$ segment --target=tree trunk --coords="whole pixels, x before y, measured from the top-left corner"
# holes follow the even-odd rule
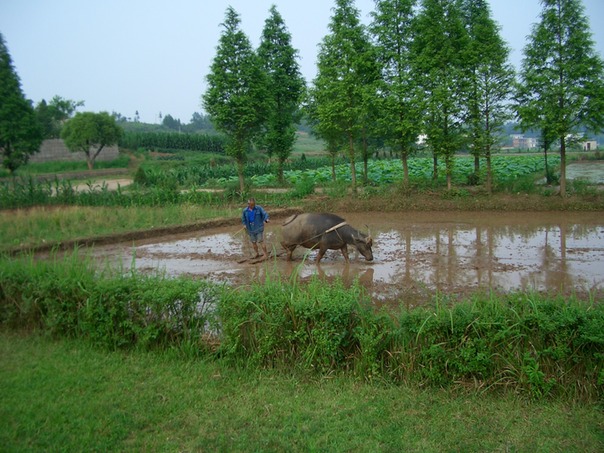
[[[365,185],[367,185],[369,181],[368,174],[368,157],[369,159],[368,151],[368,147],[365,129],[363,129],[362,151],[363,165],[363,181]]]
[[[447,186],[447,190],[451,192],[452,186],[452,174],[453,166],[452,157],[448,154],[445,158],[446,176]]]
[[[278,182],[282,185],[284,185],[285,181],[284,176],[284,169],[283,171],[284,163],[284,158],[283,160],[280,156],[278,159]]]
[[[561,144],[560,151],[560,196],[565,198],[566,194],[566,152],[565,145],[566,145],[564,135],[560,139],[560,146]]]
[[[548,159],[547,148],[544,148],[544,161],[546,176],[546,181],[547,185],[550,185],[552,181],[552,177],[551,179],[548,163]]]
[[[492,192],[492,169],[491,158],[491,154],[490,150],[487,150],[485,157],[486,157],[486,165],[487,167],[486,184],[487,191],[490,195]]]
[[[332,177],[334,183],[336,182],[336,178],[335,163],[335,155],[332,155],[331,161]]]
[[[409,187],[409,181],[408,160],[408,156],[407,154],[403,152],[401,156],[402,157],[403,171],[403,183],[405,187]]]
[[[357,190],[356,173],[355,162],[354,143],[352,134],[349,134],[349,154],[351,170],[351,176],[352,190],[353,194],[357,195]]]
[[[237,159],[237,169],[239,181],[240,191],[241,194],[244,194],[245,190],[244,171],[244,163],[242,159]]]

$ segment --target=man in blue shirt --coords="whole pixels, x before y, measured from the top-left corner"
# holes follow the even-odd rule
[[[265,210],[261,206],[256,205],[254,197],[248,200],[248,206],[242,211],[242,224],[245,226],[256,254],[255,258],[259,258],[260,256],[258,249],[258,244],[260,242],[265,258],[269,258],[263,236],[264,228],[264,223],[269,223],[269,217]]]

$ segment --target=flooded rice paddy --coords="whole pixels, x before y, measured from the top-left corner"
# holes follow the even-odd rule
[[[369,228],[374,239],[374,262],[368,262],[354,250],[350,249],[351,262],[347,265],[339,251],[328,251],[319,266],[314,263],[317,251],[295,250],[293,261],[287,261],[279,244],[281,219],[273,219],[265,231],[267,245],[277,256],[261,263],[238,262],[253,254],[245,232],[237,225],[127,243],[95,247],[91,255],[100,262],[122,266],[126,270],[134,267],[144,273],[164,273],[171,276],[185,275],[236,285],[263,282],[267,278],[289,278],[293,276],[303,280],[315,275],[330,281],[340,277],[347,285],[356,279],[367,289],[375,305],[401,305],[414,306],[429,300],[437,293],[463,297],[475,292],[524,290],[566,295],[574,293],[598,295],[604,293],[604,217],[602,213],[469,212],[393,213],[370,212],[349,214],[339,213],[352,226],[365,232]]]

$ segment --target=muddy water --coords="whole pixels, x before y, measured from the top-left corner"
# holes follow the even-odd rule
[[[391,304],[414,306],[430,299],[436,292],[462,296],[478,291],[493,290],[500,291],[533,290],[558,294],[604,294],[604,213],[477,213],[473,212],[393,213],[372,212],[364,214],[341,214],[352,226],[365,231],[367,224],[374,238],[374,262],[366,262],[363,257],[350,249],[351,262],[347,265],[339,251],[328,251],[320,266],[314,265],[315,251],[305,254],[304,248],[294,251],[294,262],[287,262],[284,254],[260,264],[237,263],[252,252],[245,233],[237,226],[159,238],[134,243],[95,248],[93,255],[99,260],[122,265],[126,270],[132,266],[143,272],[161,271],[173,276],[184,274],[239,285],[271,278],[288,278],[293,274],[304,280],[316,275],[328,280],[340,277],[348,284],[356,278],[366,287],[376,305]],[[280,220],[275,220],[267,227],[266,238],[269,248],[280,253]]]

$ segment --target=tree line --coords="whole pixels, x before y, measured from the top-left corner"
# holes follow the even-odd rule
[[[568,142],[580,131],[600,132],[604,126],[604,64],[596,53],[581,0],[542,0],[541,21],[534,25],[526,46],[521,69],[517,75],[509,62],[509,48],[501,37],[486,0],[376,0],[369,26],[362,25],[353,0],[336,0],[328,32],[319,46],[317,75],[308,88],[301,79],[290,35],[275,7],[271,8],[263,30],[259,48],[255,51],[240,27],[240,18],[232,6],[227,9],[215,59],[207,76],[208,88],[203,95],[203,103],[217,129],[227,135],[226,152],[238,162],[240,181],[243,190],[243,168],[249,141],[258,143],[282,161],[291,153],[291,126],[300,111],[304,112],[315,134],[325,141],[328,151],[334,155],[344,152],[350,161],[353,191],[356,187],[355,159],[360,155],[365,165],[376,146],[386,146],[400,155],[404,169],[403,183],[408,183],[407,159],[416,151],[419,138],[433,154],[435,179],[439,160],[443,160],[449,189],[455,152],[466,149],[474,155],[476,176],[483,156],[486,163],[486,186],[490,190],[492,182],[491,153],[498,147],[505,123],[515,118],[523,130],[538,130],[544,152],[558,144],[561,157],[560,194],[565,195],[565,154]]]
[[[119,146],[126,148],[135,150],[139,148],[169,150],[190,150],[223,154],[225,147],[225,139],[223,135],[209,134],[188,134],[173,132],[130,132],[126,131],[122,136],[119,142]]]
[[[271,7],[263,29],[259,47],[255,49],[240,27],[240,17],[232,7],[227,8],[215,57],[206,77],[208,88],[202,95],[202,104],[216,130],[224,134],[224,151],[235,160],[242,191],[247,151],[254,146],[277,160],[279,180],[283,180],[283,164],[292,152],[297,124],[303,116],[315,135],[323,140],[331,156],[346,154],[351,166],[353,191],[356,187],[356,159],[360,156],[366,168],[368,159],[379,146],[399,154],[404,168],[403,184],[408,183],[407,162],[422,140],[433,155],[435,179],[439,161],[444,161],[448,188],[455,153],[465,148],[475,156],[475,175],[479,175],[480,158],[485,158],[487,188],[491,189],[491,153],[498,148],[505,123],[514,119],[523,130],[538,130],[543,151],[558,148],[561,156],[560,194],[565,195],[566,146],[580,132],[598,133],[604,126],[604,63],[596,52],[581,0],[543,0],[539,22],[534,25],[526,45],[520,71],[517,75],[509,62],[509,51],[491,14],[487,0],[376,0],[370,25],[362,25],[353,0],[335,0],[328,31],[319,46],[317,74],[308,87],[300,73],[297,50],[292,47],[291,36],[275,5]],[[0,149],[4,166],[13,171],[37,150],[45,129],[51,131],[77,103],[59,98],[37,108],[38,117],[50,120],[37,122],[31,102],[24,98],[5,43],[0,33]],[[108,140],[118,141],[123,133],[115,121],[89,116],[79,119],[80,128],[70,127],[74,149],[88,152],[90,143],[99,145],[89,155],[89,166]],[[177,122],[170,117],[168,121],[173,128]]]

